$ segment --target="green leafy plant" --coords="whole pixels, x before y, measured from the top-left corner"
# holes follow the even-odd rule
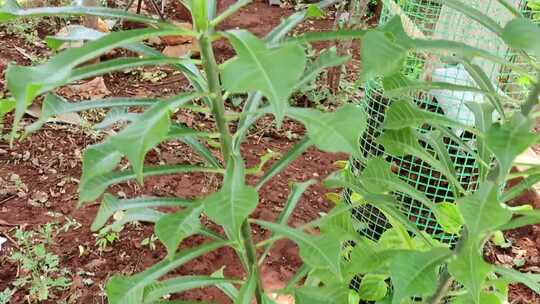
[[[8,288],[7,288],[0,292],[0,304],[9,304],[11,298],[15,291]]]
[[[348,303],[361,299],[383,303],[414,303],[418,298],[427,303],[439,303],[449,297],[456,303],[504,303],[509,282],[521,282],[540,292],[537,276],[489,264],[482,257],[482,247],[494,232],[540,222],[540,213],[532,210],[513,209],[504,204],[527,185],[540,179],[535,168],[523,173],[525,180],[516,188],[503,192],[500,186],[509,178],[512,165],[517,155],[539,140],[531,130],[535,118],[531,111],[538,102],[540,80],[533,83],[530,95],[517,112],[506,113],[496,92],[473,60],[479,58],[522,69],[484,50],[449,41],[430,41],[408,37],[398,17],[383,27],[371,30],[343,30],[332,32],[306,33],[292,38],[285,35],[307,16],[308,12],[298,12],[287,18],[263,40],[244,30],[217,31],[216,26],[248,2],[241,0],[217,16],[215,1],[192,0],[183,2],[193,15],[194,30],[190,31],[156,19],[103,8],[65,7],[25,10],[10,1],[0,12],[0,21],[43,15],[97,15],[127,19],[153,25],[148,28],[111,33],[85,43],[82,47],[61,52],[44,64],[32,67],[10,66],[5,77],[14,100],[4,102],[4,109],[15,110],[12,140],[18,136],[18,126],[25,109],[38,95],[45,94],[41,118],[23,130],[22,137],[36,130],[52,116],[96,108],[140,107],[143,113],[130,115],[128,125],[117,133],[85,150],[79,191],[81,204],[104,197],[91,229],[95,231],[113,231],[127,222],[140,221],[155,223],[155,234],[167,249],[167,256],[152,267],[132,276],[115,275],[106,284],[108,303],[163,303],[163,296],[193,288],[217,286],[236,303],[275,303],[263,290],[259,267],[274,242],[285,237],[297,243],[304,264],[281,292],[293,294],[297,303]],[[335,39],[362,39],[363,79],[382,78],[389,91],[409,90],[416,86],[484,92],[490,103],[470,106],[476,117],[477,128],[467,127],[442,115],[428,112],[405,100],[393,103],[378,141],[393,155],[414,155],[441,171],[454,186],[459,196],[455,204],[437,206],[400,179],[385,158],[366,159],[366,167],[359,177],[344,171],[326,181],[329,187],[344,187],[357,194],[351,204],[341,203],[321,218],[294,229],[286,224],[301,195],[314,182],[294,183],[284,209],[275,223],[249,218],[259,202],[258,190],[311,145],[328,152],[343,152],[363,160],[358,143],[366,125],[366,114],[358,105],[346,104],[331,113],[289,105],[289,97],[317,74],[348,59],[331,51],[308,63],[304,43]],[[156,64],[172,64],[189,79],[195,91],[163,99],[119,98],[72,103],[48,92],[64,84],[116,70]],[[278,127],[288,117],[305,125],[308,134],[260,175],[261,168],[246,168],[239,149],[251,125],[264,114],[273,114]],[[120,199],[104,193],[109,186],[134,179],[141,182],[149,175],[199,172],[223,176],[223,184],[217,192],[197,199],[150,197]],[[475,134],[476,156],[484,166],[477,192],[464,192],[442,148],[429,153],[420,143],[423,135],[416,129],[424,124],[434,125],[441,133],[453,138],[451,128],[463,128]],[[452,56],[467,67],[478,87],[453,86],[447,83],[414,82],[399,75],[408,52],[427,50]],[[501,28],[497,22],[455,0],[445,2],[500,36],[511,47],[538,57],[540,53],[539,37],[540,28],[515,13],[517,18]],[[434,211],[447,230],[460,233],[460,242],[453,249],[429,237],[399,212],[392,190],[407,193]],[[222,275],[163,277],[188,261],[225,246],[233,248],[246,272],[246,278],[226,278]],[[199,165],[166,165],[144,166],[145,154],[161,143],[169,140],[180,140],[191,146],[206,162]],[[201,143],[211,137],[209,132],[198,131],[171,120],[171,113],[199,102],[211,113],[218,133],[220,156],[216,157]],[[139,42],[151,36],[184,35],[197,38],[202,60],[169,58]],[[363,237],[351,217],[350,210],[363,204],[373,204],[390,219],[392,227],[376,242]],[[91,58],[117,47],[133,50],[142,56],[114,59],[94,65],[79,66]],[[212,42],[219,38],[228,39],[237,55],[219,66],[216,62]],[[246,97],[242,111],[232,120],[226,117],[224,102],[231,93]],[[183,240],[197,233],[211,240],[198,247],[178,249]],[[273,232],[269,239],[254,244],[251,229],[254,224]],[[199,221],[202,214],[223,228],[223,234],[209,230]],[[125,156],[132,168],[124,170],[116,169]],[[349,291],[351,281],[360,278],[358,292]],[[254,174],[259,178],[254,185],[246,183],[246,176]],[[178,208],[176,212],[163,212],[156,208],[164,206]],[[459,292],[448,292],[454,281],[459,283]],[[490,121],[494,110],[499,113],[500,121]],[[342,250],[351,244],[356,244],[349,252]],[[319,234],[308,233],[317,227]]]
[[[536,0],[531,0],[527,1],[527,6],[532,12],[533,19],[536,21],[539,21],[540,19],[540,1]]]
[[[99,250],[100,251],[104,251],[110,247],[115,241],[119,240],[119,232],[115,231],[102,229],[96,234],[95,235],[96,241],[95,243]]]
[[[25,18],[14,20],[3,25],[2,26],[2,30],[8,34],[22,38],[29,44],[33,46],[44,45],[38,35],[38,28],[53,30],[51,31],[57,31],[70,22],[66,18],[55,16],[51,17],[41,18]],[[40,5],[46,7],[60,5],[68,5],[69,1],[62,0],[58,1],[52,1],[46,0],[39,4]],[[31,1],[30,1],[18,1],[18,5],[37,5]],[[32,63],[36,63],[43,58],[35,58],[32,56],[28,56],[32,59]],[[4,5],[2,2],[0,5]]]
[[[70,286],[70,280],[67,278],[68,270],[64,268],[60,268],[58,256],[52,253],[47,251],[46,246],[48,240],[42,237],[42,233],[36,233],[32,231],[16,230],[15,237],[19,245],[19,249],[12,254],[9,259],[19,264],[22,270],[19,276],[13,283],[14,286],[20,288],[28,288],[28,301],[31,303],[38,301],[48,300],[51,292],[63,289]],[[46,231],[50,228],[42,228],[47,226],[40,227]],[[43,235],[48,237],[48,234]]]
[[[467,105],[475,115],[476,128],[471,131],[476,135],[474,156],[482,166],[477,190],[467,192],[456,189],[456,202],[435,204],[399,177],[392,169],[392,164],[383,158],[368,159],[360,177],[344,171],[331,184],[345,186],[379,209],[390,221],[392,228],[387,230],[377,242],[364,237],[352,251],[348,267],[354,275],[360,273],[360,299],[394,303],[410,303],[412,297],[422,298],[424,303],[440,303],[447,300],[453,303],[506,303],[508,295],[508,283],[521,282],[536,292],[540,290],[539,278],[533,274],[524,274],[510,268],[488,264],[483,257],[483,247],[490,238],[500,236],[500,231],[538,222],[540,213],[529,208],[511,208],[505,204],[528,186],[539,181],[533,163],[530,170],[518,175],[526,178],[523,185],[504,191],[500,185],[517,176],[510,173],[514,160],[530,146],[538,142],[540,137],[532,132],[534,117],[533,109],[538,103],[540,88],[540,77],[529,86],[530,92],[517,111],[506,112],[500,104],[501,96],[496,95],[484,104],[471,103]],[[468,68],[476,83],[488,97],[491,89],[483,84],[488,77],[473,63],[476,58],[484,58],[517,68],[503,58],[493,58],[482,50],[449,41],[432,41],[416,40],[407,36],[400,23],[394,19],[379,34],[369,33],[364,36],[364,53],[372,51],[366,40],[385,47],[387,54],[379,54],[378,60],[366,62],[368,58],[377,59],[375,55],[363,58],[369,68],[363,72],[381,77],[386,90],[395,98],[394,90],[400,90],[402,99],[394,101],[387,110],[382,133],[375,141],[384,146],[386,152],[397,157],[413,155],[437,168],[457,187],[455,172],[444,165],[448,150],[437,148],[437,143],[417,130],[426,123],[451,136],[450,129],[460,127],[442,115],[423,111],[409,101],[404,91],[420,87],[435,88],[440,85],[446,89],[471,90],[476,88],[451,88],[453,84],[413,81],[397,76],[401,63],[383,62],[385,55],[391,55],[403,62],[407,52],[433,50],[443,52],[452,51]],[[439,243],[414,226],[407,227],[407,219],[399,219],[404,216],[393,208],[399,204],[388,194],[393,191],[405,193],[433,211],[440,224],[446,232],[459,234],[459,240],[455,247]],[[540,38],[540,28],[514,11],[516,18],[501,28],[486,16],[462,7],[457,10],[485,25],[516,51],[528,52],[532,56],[531,67],[536,66],[536,59],[540,54],[537,42],[525,42],[524,33]],[[428,142],[435,150],[429,153],[418,145]],[[390,281],[393,289],[383,291],[384,283]],[[494,122],[494,110],[503,118]],[[371,288],[362,292],[363,282]],[[379,275],[377,283],[373,283],[372,278]],[[412,237],[408,231],[414,232]]]
[[[156,241],[159,239],[153,233],[152,235],[146,238],[141,241],[141,245],[146,246],[152,250],[155,250],[156,248]]]

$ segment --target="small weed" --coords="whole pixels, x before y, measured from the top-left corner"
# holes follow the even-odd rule
[[[22,270],[20,275],[13,284],[17,288],[28,288],[28,302],[42,301],[48,299],[51,291],[65,288],[70,285],[70,281],[67,277],[68,273],[68,269],[59,267],[59,257],[47,251],[45,245],[53,242],[53,236],[54,224],[48,224],[39,228],[37,233],[33,231],[29,231],[17,230],[14,236],[20,245],[20,249],[12,254],[9,259],[19,264]]]
[[[119,233],[114,231],[110,231],[104,230],[103,229],[99,231],[99,233],[94,235],[96,238],[96,246],[98,247],[99,251],[104,251],[112,244],[116,241],[119,240]]]
[[[151,236],[146,238],[141,241],[141,245],[144,246],[148,246],[151,250],[155,250],[156,248],[156,244],[155,242],[159,239],[153,233]]]
[[[43,240],[45,244],[53,244],[54,242],[54,237],[53,235],[55,231],[56,223],[52,222],[50,222],[38,228],[38,233],[39,235]]]
[[[10,301],[12,295],[14,294],[15,290],[12,290],[8,288],[7,288],[0,292],[0,304],[8,304]]]

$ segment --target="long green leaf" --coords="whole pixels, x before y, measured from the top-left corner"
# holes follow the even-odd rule
[[[237,241],[241,240],[240,233],[242,224],[254,210],[257,206],[259,197],[256,189],[245,184],[245,170],[243,161],[239,155],[232,155],[228,162],[227,170],[224,177],[224,181],[221,190],[211,195],[204,200],[204,210],[210,219],[223,226],[228,231],[229,237]]]
[[[523,14],[516,8],[514,4],[509,2],[506,0],[497,0],[498,4],[499,3],[516,17],[523,17]]]
[[[404,156],[411,155],[424,161],[441,173],[453,184],[455,188],[460,190],[461,192],[465,192],[459,181],[449,168],[453,166],[452,164],[445,166],[444,162],[438,159],[433,156],[420,145],[417,132],[411,128],[404,128],[397,130],[386,130],[382,135],[377,138],[377,142],[384,146],[386,153],[396,156]],[[444,161],[444,154],[443,156],[443,161]]]
[[[392,282],[394,289],[392,304],[400,304],[404,298],[414,296],[428,296],[435,292],[438,283],[437,276],[438,269],[446,259],[451,255],[450,249],[438,247],[426,252],[408,251],[397,252],[392,258],[390,265],[390,273]]]
[[[540,294],[540,275],[536,274],[528,273],[523,273],[513,269],[500,266],[495,266],[494,271],[500,275],[502,275],[505,279],[509,279],[512,282],[519,283],[523,284],[532,290],[537,294]]]
[[[199,288],[215,285],[234,282],[231,280],[220,278],[216,278],[205,276],[183,276],[157,282],[147,286],[144,289],[143,303],[154,303],[164,296],[189,290]]]
[[[274,44],[279,42],[284,37],[293,29],[304,20],[306,15],[306,11],[301,11],[293,14],[284,19],[279,25],[272,29],[272,31],[267,34],[265,38],[265,41],[270,44]]]
[[[336,187],[347,188],[352,191],[361,195],[362,195],[364,201],[370,204],[383,212],[383,214],[396,220],[402,225],[407,228],[407,230],[424,239],[425,243],[431,246],[433,243],[430,239],[426,238],[424,234],[419,230],[417,226],[410,221],[398,208],[399,204],[393,196],[384,194],[378,194],[381,189],[377,187],[375,188],[367,188],[347,180],[339,179],[332,179],[324,181],[327,187]]]
[[[104,176],[115,168],[119,160],[118,155],[126,155],[133,167],[135,173],[138,180],[141,182],[144,176],[143,171],[143,163],[145,154],[154,146],[167,138],[169,130],[170,120],[169,115],[170,110],[185,104],[193,98],[192,94],[173,98],[170,101],[161,101],[155,104],[148,110],[127,127],[117,134],[109,138],[105,143],[93,146],[84,154],[83,161],[83,174],[81,180],[80,187],[81,201],[91,200],[97,198],[108,185],[108,181]],[[110,160],[105,167],[95,160]],[[85,197],[87,193],[92,193],[89,198]],[[116,158],[111,158],[111,156],[116,156]],[[87,186],[88,182],[92,186]]]
[[[235,13],[243,7],[249,4],[253,0],[238,0],[231,5],[227,7],[228,8],[212,20],[210,24],[214,27]]]
[[[203,204],[198,204],[189,207],[184,210],[166,215],[160,218],[160,219],[155,226],[155,233],[158,238],[165,246],[168,253],[168,257],[172,257],[180,244],[184,239],[198,232],[201,227],[200,219],[199,218],[203,209]]]
[[[97,199],[101,195],[108,185],[108,183],[101,188],[96,188],[91,184],[100,183],[103,178],[103,176],[114,170],[121,160],[121,154],[114,149],[109,145],[102,143],[101,144],[93,145],[89,147],[84,151],[83,158],[81,179],[79,185],[80,203],[87,202]]]
[[[503,203],[509,202],[511,200],[518,197],[526,191],[535,185],[540,182],[540,174],[535,174],[533,175],[527,176],[526,178],[522,180],[517,184],[513,186],[508,190],[502,194],[501,201]]]
[[[167,273],[191,260],[221,247],[231,244],[227,242],[211,242],[195,248],[186,250],[175,254],[173,258],[164,260],[158,263],[142,272],[130,277],[118,276],[113,277],[106,283],[106,293],[110,304],[138,304],[142,303],[144,295],[144,288],[148,286]]]
[[[477,9],[461,1],[457,0],[437,0],[441,5],[445,5],[459,12],[475,21],[479,23],[491,31],[499,36],[502,36],[503,29],[497,22]]]
[[[458,199],[457,204],[470,234],[476,237],[480,238],[490,231],[494,230],[498,227],[508,222],[512,217],[512,212],[508,209],[502,206],[498,199],[498,187],[501,186],[490,181],[484,181],[475,193]]]
[[[320,149],[327,152],[344,152],[361,158],[358,142],[366,127],[366,114],[361,108],[350,104],[340,107],[336,112],[322,112],[314,109],[294,108],[292,107],[288,109],[287,115],[302,122],[306,126],[310,140],[314,144]]]
[[[212,133],[204,132],[195,130],[181,124],[172,124],[169,129],[168,139],[177,139],[183,142],[188,145],[196,152],[212,167],[221,168],[222,166],[210,150],[196,139],[196,137],[212,137]]]
[[[471,77],[480,88],[489,94],[486,95],[488,99],[502,117],[505,117],[505,112],[502,104],[501,99],[494,85],[491,80],[483,69],[478,65],[468,60],[464,60],[462,63],[467,71]]]
[[[476,58],[482,58],[501,65],[511,67],[513,71],[529,75],[530,71],[528,71],[522,67],[509,61],[502,57],[495,55],[488,51],[479,48],[473,47],[463,43],[449,40],[433,39],[412,39],[411,48],[420,51],[425,51],[437,53],[448,56],[450,55],[454,55],[458,58],[465,58],[468,60],[472,60]]]
[[[441,90],[482,93],[487,94],[486,92],[476,87],[455,84],[447,82],[442,82],[424,81],[413,79],[401,74],[388,76],[383,78],[382,82],[385,95],[392,97],[399,97],[401,94],[420,91]]]
[[[221,163],[215,157],[211,151],[202,144],[195,138],[192,136],[185,136],[179,139],[181,140],[181,141],[188,145],[202,157],[208,164],[209,165],[213,167],[220,168],[222,167]]]
[[[164,206],[175,207],[187,207],[192,206],[195,202],[188,200],[177,198],[148,197],[144,197],[132,199],[119,200],[110,194],[105,194],[103,200],[91,226],[91,231],[96,231],[103,227],[109,218],[118,211],[121,211],[138,208],[160,207]]]
[[[372,273],[388,273],[389,263],[392,257],[399,252],[399,250],[393,249],[386,249],[378,245],[372,240],[362,237],[357,242],[351,252],[350,259],[347,263],[345,268],[349,274],[354,275]]]
[[[540,30],[537,24],[536,24],[529,19],[523,18],[518,18],[510,21],[505,27],[502,36],[505,42],[509,45],[515,49],[529,51],[536,55],[540,55],[540,41],[538,40],[540,37]]]
[[[11,136],[13,138],[16,133],[18,124],[24,113],[27,107],[38,95],[68,82],[72,72],[78,65],[90,60],[107,51],[129,43],[138,41],[155,36],[189,34],[189,32],[183,29],[141,29],[111,33],[97,40],[88,42],[83,46],[79,48],[71,48],[55,56],[46,63],[36,66],[30,67],[16,66],[10,65],[6,72],[6,76],[7,86],[17,102],[16,109]]]
[[[461,245],[458,255],[448,263],[448,269],[451,275],[460,283],[464,285],[470,295],[470,297],[475,304],[480,304],[480,296],[483,288],[483,284],[487,277],[488,273],[492,270],[492,266],[486,262],[484,260],[480,250],[482,241],[475,235],[470,234],[471,238],[466,238],[465,244]]]
[[[76,42],[90,40],[96,40],[102,37],[107,34],[94,29],[90,28],[80,25],[69,25],[65,27],[67,33],[62,33],[62,35],[50,36],[45,37],[44,39],[47,44],[51,49],[56,51],[61,47],[67,42]]]
[[[265,41],[270,44],[274,44],[278,42],[283,38],[293,29],[298,25],[306,18],[307,14],[307,9],[295,13],[282,20],[280,24],[272,29],[265,37]],[[316,6],[321,9],[328,7],[336,3],[336,0],[324,0],[317,3],[316,2]]]
[[[282,39],[295,27],[303,21],[306,16],[307,9],[296,13],[295,13],[284,19],[278,26],[274,27],[272,31],[265,36],[264,40],[268,45],[277,44]],[[258,92],[250,92],[245,104],[243,111],[245,113],[250,113],[257,110],[261,102],[263,96],[261,92],[257,91]],[[257,115],[249,114],[246,116],[242,116],[237,127],[241,132],[237,131],[236,139],[238,142],[242,140],[247,129],[256,119]],[[320,8],[328,7],[336,1],[334,0],[323,0],[316,5]]]
[[[132,170],[128,170],[111,172],[108,170],[103,175],[95,175],[91,178],[81,179],[81,183],[79,187],[80,203],[90,202],[96,199],[111,185],[128,181],[136,178],[138,176]],[[143,169],[143,177],[151,176],[194,172],[217,173],[223,173],[223,169],[211,168],[182,164],[180,165],[170,165],[147,167]],[[118,156],[118,160],[120,157],[120,153],[112,156]]]
[[[508,222],[497,228],[497,229],[502,230],[509,230],[519,228],[524,226],[533,225],[540,223],[540,210],[529,210],[527,211],[521,211],[516,213],[517,217],[513,218]]]
[[[258,92],[250,92],[245,102],[243,107],[242,112],[247,114],[241,116],[238,125],[238,129],[233,138],[236,145],[242,142],[249,128],[261,115],[256,113],[256,112],[260,105],[263,97],[263,93],[256,91]]]
[[[251,273],[248,280],[241,287],[237,297],[234,301],[234,304],[251,304],[254,296],[257,285],[257,282],[258,278],[256,277],[257,273]]]
[[[169,103],[165,102],[158,102],[151,107],[119,133],[109,138],[108,143],[128,158],[137,176],[137,180],[141,183],[143,182],[143,174],[144,160],[147,153],[154,147],[166,139],[169,132],[170,122],[170,118]]]
[[[492,105],[488,103],[482,103],[470,102],[465,105],[471,110],[475,117],[475,127],[481,132],[485,134],[488,131],[492,124],[493,116],[493,111],[494,109]],[[478,153],[479,158],[485,163],[491,163],[492,159],[491,160],[492,156],[489,150],[488,150],[485,137],[477,137],[476,140],[476,149]],[[486,166],[482,166],[480,169],[480,179],[483,180],[485,179],[487,172],[489,168]]]
[[[158,19],[138,14],[134,14],[121,9],[114,9],[102,7],[75,6],[53,7],[42,7],[25,9],[9,6],[5,6],[0,9],[0,23],[7,22],[19,18],[51,16],[82,16],[86,15],[91,16],[96,16],[129,20],[142,23],[159,25],[164,26],[173,26]]]
[[[238,290],[235,286],[230,283],[225,282],[223,283],[215,284],[218,289],[219,289],[227,295],[230,299],[235,300],[238,296],[239,291]],[[223,279],[224,277],[223,271],[224,267],[221,268],[221,269],[211,274],[211,277]]]
[[[128,112],[128,107],[116,107],[109,110],[104,118],[98,123],[93,125],[93,128],[97,130],[104,130],[111,127],[117,123],[130,122],[136,120],[140,114],[138,113],[134,113]],[[24,131],[28,132],[28,128]]]
[[[133,208],[135,209],[130,209],[125,212],[118,214],[113,223],[104,227],[100,232],[106,233],[111,230],[116,231],[121,231],[126,224],[136,222],[140,222],[155,223],[159,221],[165,214],[165,213],[149,208]]]
[[[373,158],[368,160],[367,164],[361,175],[361,180],[365,188],[369,190],[371,193],[384,194],[390,191],[394,191],[401,192],[420,202],[433,211],[436,212],[435,204],[422,193],[411,186],[402,180],[395,174],[391,170],[391,165],[382,158]]]
[[[524,151],[531,145],[537,141],[538,136],[530,131],[533,124],[532,119],[524,116],[520,113],[515,113],[512,117],[510,121],[502,125],[498,124],[492,125],[486,134],[486,142],[487,146],[495,155],[500,165],[500,176],[504,176],[509,172],[516,157]]]
[[[323,304],[338,303],[342,304],[348,303],[350,290],[346,285],[342,284],[334,284],[336,285],[324,286],[318,286],[314,287],[308,286],[303,286],[294,290],[295,300],[295,304]]]
[[[361,49],[362,67],[362,79],[367,80],[380,76],[389,76],[398,73],[404,62],[407,52],[406,48],[392,40],[385,32],[379,31],[370,31],[364,35]]]
[[[249,32],[238,30],[233,30],[226,33],[237,54],[236,57],[225,63],[222,75],[224,87],[232,93],[244,93],[252,91],[259,91],[267,97],[274,111],[278,125],[282,122],[288,104],[288,100],[305,69],[306,61],[306,56],[300,44],[288,43],[279,47],[269,48],[264,42]],[[281,72],[287,69],[287,73]]]
[[[382,127],[385,129],[397,130],[405,127],[420,128],[425,124],[438,125],[460,129],[464,129],[473,133],[477,133],[477,131],[470,127],[447,117],[446,116],[421,109],[409,102],[404,100],[399,100],[392,103],[385,113],[385,118]]]
[[[368,32],[367,30],[351,29],[340,29],[333,31],[326,31],[303,33],[294,37],[288,38],[285,42],[293,42],[308,43],[324,41],[348,40],[359,39],[363,38]]]
[[[265,228],[272,230],[275,234],[287,236],[298,244],[300,248],[300,255],[305,263],[315,268],[329,269],[333,273],[339,277],[341,277],[341,243],[337,238],[325,236],[312,236],[300,231],[284,225],[257,220],[255,223]]]
[[[179,139],[181,140],[188,137],[190,138],[201,137],[212,137],[212,133],[195,130],[190,128],[183,124],[175,123],[169,127],[168,139]]]
[[[438,131],[431,131],[420,135],[420,138],[430,146],[435,152],[438,158],[440,164],[445,168],[445,172],[455,178],[451,178],[452,184],[454,189],[454,193],[465,192],[465,190],[459,181],[456,172],[454,163],[450,157],[447,144],[444,143],[444,138],[442,132]]]
[[[70,82],[82,79],[90,78],[115,71],[131,69],[144,66],[154,66],[159,65],[192,63],[195,61],[188,59],[165,57],[150,57],[146,58],[130,57],[123,58],[117,58],[90,65],[75,69],[71,74],[70,79],[65,82]]]
[[[91,109],[105,108],[110,107],[141,106],[147,106],[155,104],[156,100],[143,98],[139,99],[125,98],[112,98],[71,103],[59,96],[51,93],[46,95],[44,99],[40,116],[38,120],[30,125],[25,129],[25,133],[29,134],[38,130],[45,123],[50,119],[55,116],[67,113],[79,112]]]
[[[11,99],[0,99],[0,125],[2,124],[4,116],[8,113],[14,110],[16,106],[16,101],[10,98]],[[0,127],[0,134],[2,134],[2,131]]]

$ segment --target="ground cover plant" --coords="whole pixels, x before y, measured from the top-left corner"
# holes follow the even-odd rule
[[[483,259],[482,250],[487,240],[501,231],[540,222],[540,213],[527,207],[513,208],[504,204],[539,179],[538,168],[529,163],[530,169],[518,174],[511,172],[515,157],[540,139],[532,130],[540,88],[540,79],[531,83],[529,96],[514,113],[505,111],[498,93],[473,59],[481,58],[519,69],[514,64],[480,49],[449,41],[430,41],[408,37],[398,16],[383,27],[370,30],[346,30],[303,34],[291,38],[286,34],[305,18],[330,3],[322,3],[288,17],[263,40],[242,29],[219,32],[216,27],[248,2],[242,0],[217,16],[214,1],[193,0],[184,3],[193,17],[193,31],[162,21],[113,9],[72,7],[22,9],[11,0],[0,10],[0,21],[44,15],[95,15],[121,18],[149,24],[147,28],[114,32],[75,48],[60,52],[44,64],[28,67],[11,65],[6,72],[7,85],[13,97],[2,101],[0,111],[16,110],[9,140],[22,140],[56,115],[96,108],[137,107],[143,110],[117,120],[130,121],[121,131],[86,149],[83,155],[83,171],[79,186],[79,198],[81,205],[101,199],[101,205],[91,229],[104,235],[131,221],[154,222],[156,238],[167,248],[167,256],[156,264],[133,276],[113,275],[105,287],[109,303],[168,303],[168,295],[199,287],[217,286],[236,303],[274,303],[274,299],[265,293],[261,282],[259,266],[276,240],[288,238],[297,243],[304,264],[282,292],[294,295],[296,303],[356,303],[362,300],[383,303],[441,303],[447,300],[457,303],[506,303],[509,283],[520,282],[540,293],[539,276],[489,264]],[[311,145],[328,152],[343,152],[360,159],[359,139],[366,127],[366,115],[359,105],[346,104],[331,112],[289,106],[289,96],[326,69],[350,60],[329,48],[312,61],[306,59],[305,43],[337,39],[360,39],[364,79],[380,77],[390,91],[406,91],[418,86],[483,92],[490,103],[469,105],[476,116],[476,129],[465,126],[442,115],[422,110],[410,101],[406,93],[389,108],[384,125],[385,131],[378,139],[388,153],[396,155],[411,154],[428,162],[445,174],[449,181],[456,181],[445,147],[439,136],[433,136],[430,143],[436,152],[427,154],[419,142],[427,137],[416,129],[426,123],[437,127],[438,132],[452,138],[451,128],[464,128],[475,135],[475,155],[482,167],[476,191],[465,191],[455,182],[458,198],[455,204],[436,206],[398,178],[385,158],[366,159],[367,166],[358,178],[345,169],[326,180],[329,187],[346,188],[353,192],[351,205],[337,200],[335,208],[315,221],[294,228],[287,225],[287,221],[303,192],[312,182],[294,184],[281,215],[276,222],[250,219],[259,201],[258,190]],[[159,64],[172,64],[190,80],[193,91],[162,99],[115,98],[72,103],[48,91],[64,84],[116,70]],[[270,113],[279,127],[286,117],[299,121],[307,130],[306,136],[261,174],[261,167],[247,168],[239,150],[248,130],[258,119]],[[191,200],[181,197],[145,197],[123,200],[105,192],[112,184],[134,179],[143,184],[145,176],[197,172],[223,176],[221,188],[215,193]],[[407,52],[434,51],[466,66],[478,87],[413,81],[399,74]],[[452,0],[446,2],[498,35],[512,48],[521,52],[536,74],[540,45],[540,29],[515,11],[515,19],[503,26],[481,13]],[[460,235],[457,246],[451,248],[429,237],[398,212],[394,198],[388,193],[397,189],[414,197],[432,209],[449,230]],[[233,248],[245,272],[245,277],[224,277],[218,268],[213,275],[167,276],[171,271],[191,260],[225,246]],[[145,165],[145,155],[160,142],[179,139],[191,146],[205,161],[204,165]],[[139,42],[151,36],[188,35],[197,39],[202,59],[168,58]],[[369,241],[357,232],[361,227],[351,219],[350,210],[363,204],[373,204],[389,217],[392,226],[378,242]],[[169,118],[176,110],[196,106],[205,108],[212,114],[217,132],[199,131]],[[40,95],[44,95],[41,118],[19,132],[19,123],[26,109]],[[216,39],[228,39],[237,55],[222,64],[217,64],[212,44]],[[91,65],[80,65],[118,46],[142,55],[114,59]],[[232,94],[245,97],[242,111],[232,116],[225,113],[224,102]],[[204,235],[208,240],[198,247],[178,249],[183,239],[196,234]],[[219,138],[220,155],[216,157],[195,139]],[[257,243],[253,241],[252,224],[273,231],[270,238]],[[525,177],[522,182],[510,190],[503,190],[502,184],[515,176]],[[219,225],[221,229],[211,230],[200,222],[203,217]],[[258,181],[253,187],[245,182],[248,175],[259,175]],[[350,290],[350,282],[360,275],[358,291]],[[131,169],[117,169],[127,159]],[[468,144],[456,139],[464,149],[473,150]],[[501,119],[493,122],[494,110]]]

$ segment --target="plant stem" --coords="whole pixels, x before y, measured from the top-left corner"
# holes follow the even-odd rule
[[[210,95],[210,99],[212,103],[212,113],[216,121],[217,127],[220,134],[220,141],[222,154],[224,163],[226,163],[232,150],[232,139],[225,116],[224,102],[219,77],[218,67],[215,57],[209,35],[206,33],[200,36],[199,42],[202,60],[204,68],[207,78]]]
[[[254,244],[251,235],[251,230],[249,222],[246,220],[242,225],[242,231],[241,231],[248,262],[250,269],[248,269],[250,274],[256,277],[256,289],[255,293],[257,304],[263,304],[263,299],[262,297],[264,292],[260,275],[255,245]]]
[[[427,300],[427,304],[438,304],[447,296],[453,282],[453,279],[448,270],[449,269],[445,269],[439,281],[439,284],[436,291],[434,295]],[[461,232],[461,236],[458,241],[453,250],[453,255],[458,256],[462,249],[468,238],[468,232],[467,228],[463,228]]]
[[[535,85],[530,92],[526,101],[522,106],[521,109],[521,113],[526,116],[533,110],[534,106],[538,104],[538,98],[540,94],[540,72],[539,74]]]
[[[224,102],[220,83],[218,67],[215,58],[210,38],[210,33],[208,32],[201,35],[199,42],[204,69],[207,76],[208,86],[210,94],[210,98],[212,103],[212,113],[215,119],[220,136],[221,149],[225,165],[232,152],[232,138],[230,133],[225,115]],[[241,231],[242,235],[244,251],[246,256],[246,271],[256,277],[257,283],[255,295],[258,304],[263,304],[263,290],[259,272],[259,268],[257,262],[256,250],[251,235],[250,223],[246,220],[242,225]]]
[[[437,304],[441,302],[448,293],[449,290],[453,282],[453,280],[451,276],[448,272],[449,271],[444,271],[444,272],[440,280],[440,282],[436,292],[432,297],[428,299],[427,303],[430,304]]]

